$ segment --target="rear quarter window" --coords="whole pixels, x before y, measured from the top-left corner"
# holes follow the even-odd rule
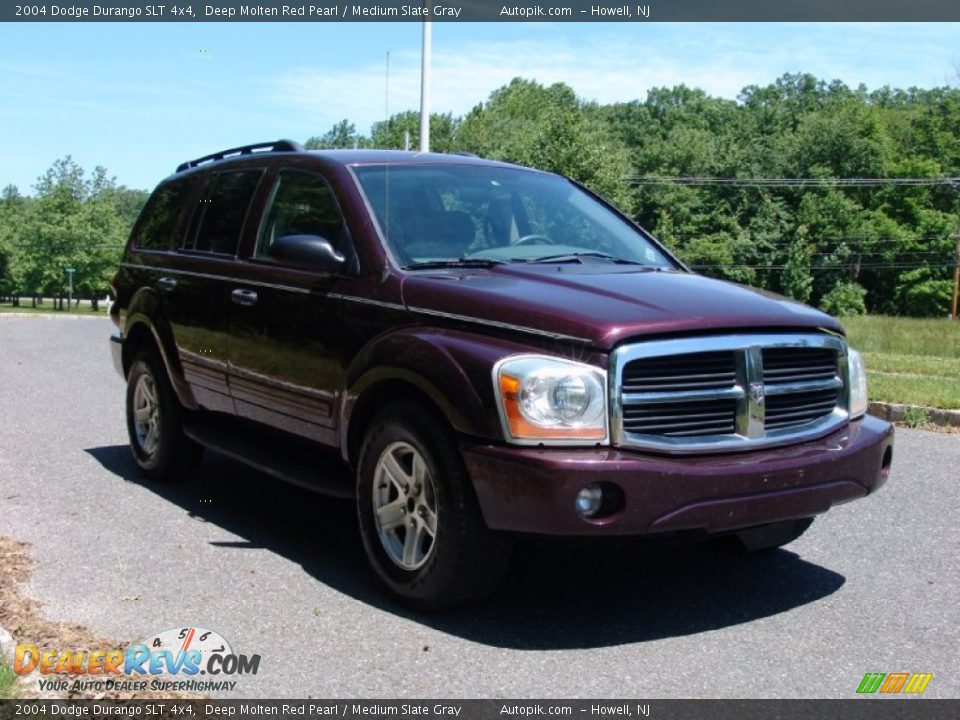
[[[216,172],[211,178],[200,204],[199,218],[196,230],[192,236],[192,246],[188,243],[187,248],[195,251],[229,255],[235,255],[251,201],[263,174],[263,169]]]
[[[133,233],[132,245],[135,249],[146,250],[174,250],[181,245],[178,229],[192,195],[198,184],[198,178],[194,176],[171,181],[159,186],[148,200],[141,213]]]

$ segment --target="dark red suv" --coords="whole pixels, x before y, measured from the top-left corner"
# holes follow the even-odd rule
[[[393,594],[422,609],[454,604],[490,592],[506,567],[515,534],[586,536],[736,533],[750,549],[778,546],[799,536],[817,513],[875,491],[887,478],[892,454],[892,426],[868,415],[864,365],[833,318],[783,298],[693,274],[648,234],[591,192],[564,177],[467,156],[383,151],[306,152],[293,142],[282,141],[229,150],[183,164],[154,191],[134,228],[116,280],[114,359],[127,384],[127,419],[133,453],[145,475],[158,480],[181,479],[195,468],[203,447],[211,447],[283,479],[355,500],[364,544],[373,568]]]

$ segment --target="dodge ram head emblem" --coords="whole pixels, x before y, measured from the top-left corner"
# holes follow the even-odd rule
[[[750,399],[754,404],[761,405],[764,403],[765,397],[765,391],[763,383],[755,382],[750,383],[749,390]]]

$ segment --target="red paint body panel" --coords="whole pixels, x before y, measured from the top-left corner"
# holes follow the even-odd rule
[[[715,532],[823,513],[832,506],[869,494],[879,488],[886,479],[881,467],[886,449],[892,446],[893,430],[889,423],[867,416],[822,439],[778,449],[720,456],[666,457],[608,448],[565,450],[463,444],[463,454],[488,525],[495,529],[555,535],[637,535],[694,528]],[[613,482],[625,492],[625,507],[619,514],[596,521],[584,520],[574,508],[575,495],[587,484],[598,482]]]
[[[562,265],[528,266],[515,265],[470,272],[456,271],[456,277],[412,275],[403,282],[403,300],[408,307],[468,316],[482,320],[507,323],[579,338],[606,351],[625,339],[645,336],[767,328],[827,329],[842,333],[842,328],[835,319],[809,307],[766,292],[689,273],[658,272],[596,265],[576,266]]]

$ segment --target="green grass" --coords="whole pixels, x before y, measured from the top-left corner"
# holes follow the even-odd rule
[[[944,319],[923,319],[877,316],[843,318],[850,345],[864,353],[868,372],[870,399],[880,401],[948,409],[960,409],[960,323]]]
[[[11,666],[4,657],[0,656],[0,699],[11,699],[17,696],[17,678]]]
[[[895,377],[873,373],[868,370],[869,396],[871,400],[944,409],[960,409],[960,381],[956,380],[949,383],[943,381],[924,378],[911,378]]]
[[[905,416],[903,421],[906,426],[913,428],[920,428],[927,424],[929,418],[926,410],[922,408],[914,406],[910,406],[906,408]]]
[[[924,319],[882,316],[860,316],[840,319],[846,329],[851,346],[866,353],[884,353],[960,359],[960,322],[946,319]]]

